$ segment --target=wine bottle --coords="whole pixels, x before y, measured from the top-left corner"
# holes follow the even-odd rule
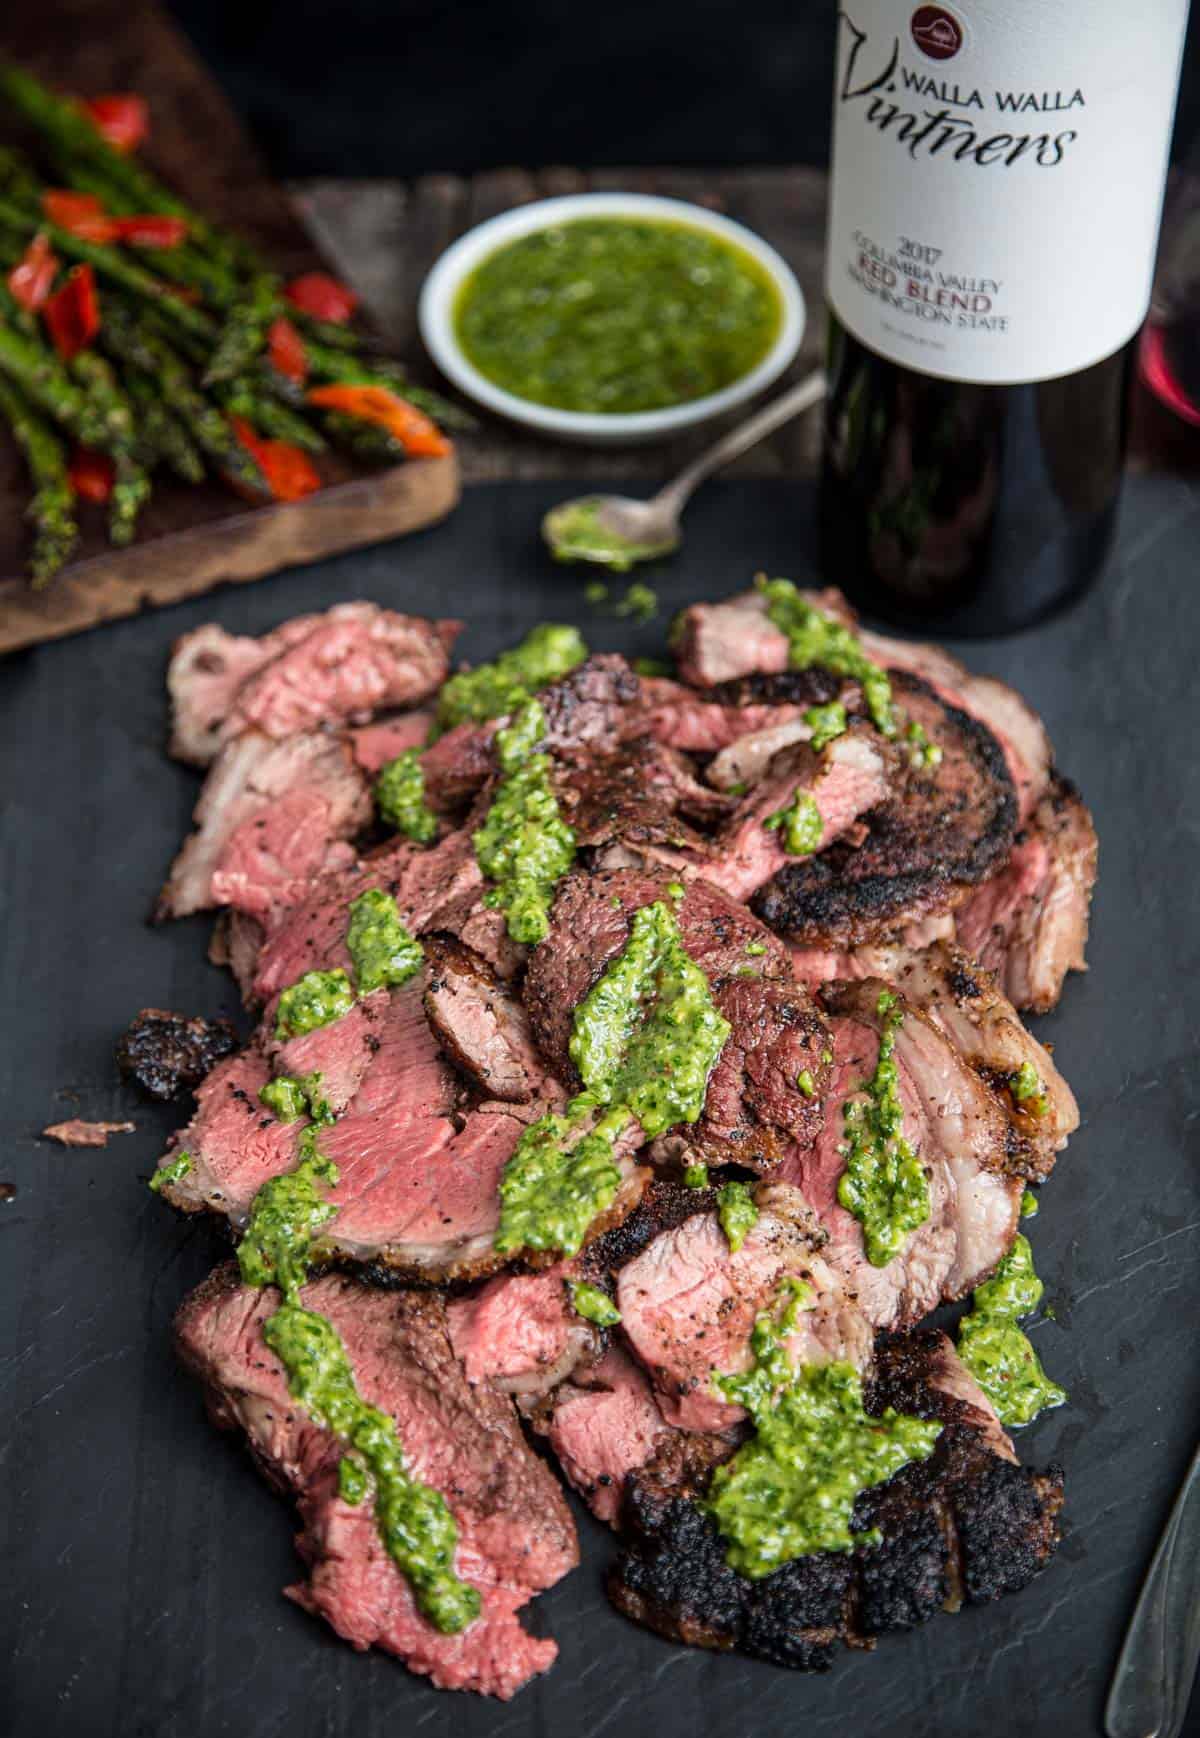
[[[849,0],[839,14],[827,268],[829,386],[820,503],[823,572],[862,606],[908,626],[971,634],[1008,632],[1046,617],[1084,590],[1102,569],[1114,532],[1122,477],[1132,345],[1148,306],[1188,0],[966,0],[953,6],[897,0]]]

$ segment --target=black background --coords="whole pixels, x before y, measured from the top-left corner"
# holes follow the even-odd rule
[[[827,162],[836,4],[830,0],[536,0],[169,0],[172,9],[246,118],[277,175],[405,176],[436,169],[469,172],[502,165],[543,166],[720,165]],[[1194,6],[1176,134],[1178,156],[1200,128],[1200,9]],[[1153,9],[1156,0],[1130,0]]]
[[[206,619],[256,634],[289,615],[355,596],[468,619],[463,656],[490,656],[540,618],[578,620],[595,647],[657,652],[670,608],[745,585],[751,563],[803,580],[812,576],[812,491],[783,483],[710,484],[689,513],[686,550],[654,576],[665,606],[659,623],[635,630],[588,611],[577,578],[540,555],[535,526],[563,485],[477,486],[445,527],[11,657],[0,668],[0,1096],[6,1114],[0,1177],[19,1191],[0,1211],[0,1725],[4,1738],[573,1738],[738,1738],[749,1731],[791,1738],[1091,1738],[1135,1593],[1194,1445],[1200,1399],[1196,1336],[1200,1281],[1199,911],[1200,763],[1195,746],[1196,555],[1200,489],[1178,480],[1132,482],[1114,563],[1101,588],[1062,619],[1021,637],[966,648],[971,664],[1016,682],[1046,720],[1064,769],[1080,782],[1102,841],[1087,977],[1070,979],[1060,1010],[1037,1025],[1079,1095],[1084,1119],[1028,1228],[1055,1317],[1034,1327],[1035,1344],[1072,1401],[1019,1435],[1022,1457],[1066,1464],[1066,1537],[1056,1562],[1021,1596],[884,1640],[874,1655],[846,1653],[822,1679],[680,1648],[636,1629],[607,1608],[601,1584],[610,1538],[580,1510],[584,1564],[529,1614],[560,1643],[560,1663],[508,1706],[435,1692],[381,1654],[359,1656],[279,1596],[297,1571],[289,1512],[263,1485],[237,1441],[216,1436],[170,1350],[170,1313],[224,1250],[213,1226],[176,1217],[144,1187],[180,1111],[142,1104],[114,1076],[112,1041],[135,1010],[149,1004],[209,1013],[234,1008],[230,981],[205,962],[206,919],[150,931],[143,919],[186,826],[199,781],[166,758],[163,674],[172,637]],[[137,1131],[100,1152],[62,1150],[36,1138],[44,1124],[70,1116],[136,1119]]]

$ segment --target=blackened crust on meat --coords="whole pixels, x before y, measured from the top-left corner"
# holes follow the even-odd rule
[[[545,738],[549,748],[558,751],[580,748],[611,748],[615,745],[619,732],[621,710],[637,700],[640,690],[639,678],[618,654],[601,654],[592,656],[566,676],[538,693],[546,723]]]
[[[699,698],[706,702],[737,707],[764,705],[796,705],[804,707],[828,703],[838,697],[846,685],[846,679],[821,666],[811,666],[804,669],[773,673],[755,673],[717,684],[699,691]]]
[[[656,1178],[648,1184],[635,1210],[619,1224],[593,1239],[582,1258],[585,1274],[593,1279],[615,1273],[642,1253],[656,1237],[675,1228],[694,1215],[711,1211],[716,1207],[716,1191],[708,1188],[694,1189],[680,1183]]]
[[[1056,1544],[1063,1483],[1060,1468],[1034,1473],[992,1453],[968,1405],[932,1384],[944,1338],[935,1332],[880,1337],[874,1376],[865,1390],[868,1410],[879,1413],[886,1405],[945,1423],[933,1455],[860,1497],[853,1516],[856,1532],[878,1527],[883,1540],[849,1554],[819,1553],[795,1561],[758,1581],[739,1576],[725,1562],[725,1544],[699,1505],[712,1467],[734,1451],[726,1437],[682,1436],[671,1439],[647,1466],[629,1476],[623,1519],[627,1545],[609,1575],[609,1595],[620,1611],[660,1633],[697,1645],[742,1652],[803,1670],[828,1667],[838,1640],[859,1647],[888,1631],[909,1629],[936,1614],[1019,1590],[1044,1567]]]
[[[144,1009],[136,1016],[116,1046],[116,1059],[121,1073],[136,1082],[149,1096],[162,1101],[181,1098],[204,1079],[214,1065],[237,1050],[239,1041],[231,1023],[225,1018],[209,1020],[158,1009]]]
[[[860,846],[840,841],[813,858],[787,866],[752,899],[752,909],[774,929],[807,946],[848,947],[880,938],[904,923],[950,910],[1008,860],[1018,823],[1016,791],[1000,744],[984,724],[942,699],[920,678],[893,670],[893,688],[900,706],[943,750],[943,762],[932,774],[913,770],[897,794],[865,817],[870,833]]]

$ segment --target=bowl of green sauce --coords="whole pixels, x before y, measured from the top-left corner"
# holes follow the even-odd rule
[[[443,254],[425,281],[418,310],[422,336],[435,363],[458,388],[484,407],[558,438],[594,444],[634,444],[661,439],[736,407],[772,383],[796,357],[805,327],[805,300],[794,275],[778,253],[753,232],[726,217],[677,200],[632,194],[597,193],[546,200],[516,208],[470,230]]]

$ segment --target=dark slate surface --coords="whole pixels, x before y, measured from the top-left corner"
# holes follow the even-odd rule
[[[1042,1024],[1082,1101],[1084,1125],[1048,1188],[1031,1236],[1057,1317],[1036,1329],[1037,1346],[1073,1401],[1022,1435],[1023,1455],[1066,1462],[1069,1534],[1050,1572],[1018,1599],[946,1619],[842,1661],[822,1680],[678,1648],[634,1629],[606,1608],[601,1583],[608,1537],[583,1517],[584,1565],[531,1616],[560,1642],[560,1664],[508,1707],[436,1693],[387,1658],[356,1655],[278,1595],[295,1573],[290,1520],[235,1442],[216,1436],[170,1352],[170,1313],[219,1253],[212,1230],[177,1220],[144,1189],[173,1112],[138,1104],[113,1076],[113,1036],[142,1004],[211,1012],[233,1009],[228,983],[204,961],[205,922],[152,933],[142,921],[186,822],[196,783],[164,757],[163,664],[172,636],[206,618],[258,632],[293,612],[356,596],[469,618],[465,653],[489,655],[539,617],[591,618],[594,644],[653,652],[659,633],[594,618],[569,575],[540,558],[533,530],[554,493],[539,485],[476,490],[445,529],[31,652],[0,666],[3,820],[0,1079],[7,1122],[0,1174],[20,1191],[0,1212],[4,1571],[0,1589],[0,1730],[14,1738],[180,1738],[518,1734],[799,1732],[825,1738],[852,1727],[875,1738],[973,1733],[1080,1735],[1094,1732],[1123,1624],[1194,1442],[1200,1388],[1196,1341],[1200,1200],[1196,1144],[1197,949],[1196,558],[1200,494],[1180,482],[1132,485],[1116,561],[1101,589],[1063,621],[1024,637],[970,649],[975,664],[1016,681],[1045,717],[1065,767],[1083,785],[1103,842],[1089,977],[1071,981],[1061,1009]],[[798,488],[773,484],[714,486],[693,509],[687,553],[658,582],[666,605],[740,586],[754,564],[804,579],[812,504]],[[38,1142],[42,1125],[69,1115],[137,1120],[138,1131],[93,1154]]]

